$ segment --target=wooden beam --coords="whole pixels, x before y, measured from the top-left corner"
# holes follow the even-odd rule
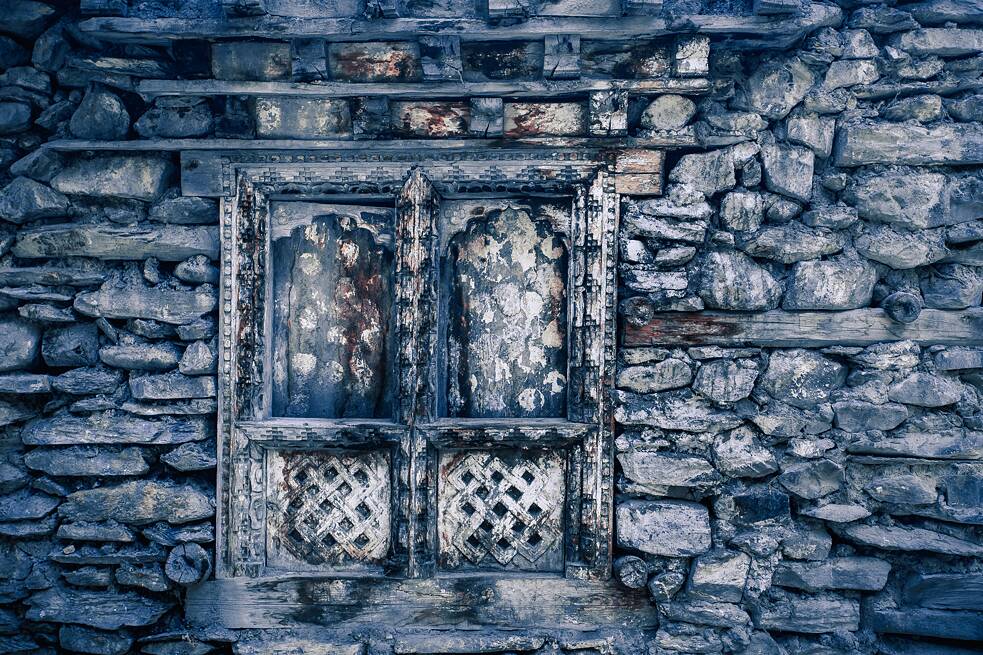
[[[617,151],[623,149],[654,149],[676,147],[695,147],[702,144],[694,139],[682,135],[678,137],[654,138],[554,137],[532,137],[501,139],[479,139],[336,140],[232,139],[140,139],[119,141],[76,140],[70,139],[47,142],[42,146],[57,151],[119,151],[123,152],[170,151],[234,151],[238,150],[263,151],[324,151],[377,150],[381,151],[479,149],[540,148],[587,148]]]
[[[578,34],[584,39],[615,41],[660,37],[698,32],[732,40],[751,37],[746,43],[734,43],[741,47],[776,49],[785,48],[819,27],[839,25],[843,12],[836,7],[813,1],[798,17],[702,15],[682,16],[670,22],[656,16],[631,16],[599,20],[595,17],[536,17],[513,24],[489,24],[483,20],[461,19],[402,18],[369,20],[350,18],[321,18],[267,16],[234,20],[161,18],[153,19],[114,17],[93,18],[80,23],[81,30],[92,36],[109,41],[159,44],[178,39],[272,38],[279,39],[322,37],[332,41],[416,40],[420,35],[458,35],[464,41],[539,39],[548,34]]]
[[[160,96],[220,96],[224,95],[346,97],[384,96],[391,99],[410,98],[432,99],[439,98],[464,98],[474,96],[520,97],[557,97],[605,91],[626,91],[636,95],[652,95],[668,93],[686,95],[703,95],[711,90],[710,80],[704,78],[688,79],[615,80],[601,79],[486,82],[355,83],[328,82],[324,83],[259,82],[215,80],[142,80],[138,86],[138,92],[147,99]]]
[[[622,344],[627,347],[662,345],[713,345],[730,346],[747,345],[771,347],[819,347],[837,345],[863,346],[885,341],[912,340],[924,345],[983,345],[983,307],[957,311],[923,310],[914,323],[904,324],[893,321],[881,309],[862,309],[838,312],[787,312],[778,310],[755,314],[716,312],[660,313],[643,325],[623,324]]]
[[[484,575],[418,579],[306,577],[277,579],[218,579],[189,588],[185,606],[187,621],[196,626],[220,626],[231,629],[255,629],[309,626],[326,626],[339,629],[374,625],[427,627],[434,630],[481,626],[520,629],[524,628],[590,630],[614,626],[631,629],[651,629],[658,625],[657,611],[645,592],[620,589],[612,581],[596,582],[549,576]]]

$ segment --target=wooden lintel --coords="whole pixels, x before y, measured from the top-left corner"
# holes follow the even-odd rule
[[[625,91],[637,95],[662,94],[700,95],[708,93],[712,88],[707,78],[644,80],[583,79],[569,80],[471,82],[367,83],[318,83],[262,82],[213,80],[142,80],[138,86],[138,92],[147,99],[159,96],[280,96],[357,97],[384,96],[393,99],[413,98],[424,99],[488,96],[521,98],[532,97],[562,97],[601,91]]]
[[[101,17],[82,21],[80,29],[90,35],[108,41],[147,43],[164,43],[176,39],[207,39],[262,38],[281,39],[321,37],[334,41],[413,40],[422,35],[459,35],[463,41],[538,39],[548,34],[579,34],[581,38],[608,41],[663,37],[671,35],[698,32],[731,40],[750,37],[752,46],[777,49],[786,47],[818,27],[839,25],[843,12],[837,7],[814,1],[796,18],[764,16],[689,15],[670,21],[654,16],[630,16],[600,20],[595,17],[535,17],[513,24],[490,24],[482,20],[462,19],[401,18],[370,20],[350,18],[293,18],[266,16],[233,20],[205,19]]]
[[[139,152],[172,151],[327,151],[376,150],[381,151],[434,150],[462,150],[541,148],[586,148],[596,150],[651,149],[685,147],[694,147],[701,144],[692,138],[682,135],[678,137],[651,138],[555,137],[533,137],[502,139],[479,139],[335,140],[320,139],[313,140],[258,139],[250,140],[226,139],[156,139],[117,141],[77,140],[70,139],[47,142],[42,146],[57,151],[92,151]]]
[[[585,581],[552,576],[481,575],[409,580],[385,578],[316,578],[256,579],[242,578],[213,580],[189,589],[185,606],[187,620],[193,625],[220,626],[231,629],[254,629],[317,626],[345,629],[357,626],[386,625],[393,629],[424,626],[436,630],[469,627],[588,630],[614,626],[630,629],[647,629],[657,627],[657,612],[645,591],[619,589],[612,581]]]
[[[956,311],[924,310],[912,324],[894,322],[881,309],[862,309],[838,312],[787,312],[778,310],[754,314],[716,312],[660,313],[643,325],[623,324],[622,344],[626,347],[673,345],[711,345],[732,346],[747,345],[769,347],[820,347],[836,345],[864,346],[883,341],[911,340],[926,345],[983,345],[983,307]]]

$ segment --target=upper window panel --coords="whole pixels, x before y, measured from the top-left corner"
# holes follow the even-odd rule
[[[564,240],[571,213],[570,203],[526,202],[511,199],[496,201],[448,201],[443,208],[446,236],[444,267],[446,302],[446,371],[447,415],[456,418],[526,418],[566,416],[567,376],[567,305],[568,247]]]
[[[296,202],[272,203],[271,264],[273,270],[272,307],[272,416],[315,418],[393,418],[392,386],[394,267],[394,212],[391,208]]]

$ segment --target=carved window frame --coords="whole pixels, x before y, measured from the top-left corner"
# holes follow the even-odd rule
[[[566,459],[564,576],[595,581],[610,576],[613,502],[612,422],[607,389],[612,384],[615,352],[616,240],[619,201],[609,156],[589,149],[512,151],[371,153],[241,153],[222,155],[220,335],[217,578],[272,577],[315,573],[273,570],[266,563],[267,456],[270,451],[296,449],[385,449],[392,465],[393,535],[391,555],[381,570],[367,572],[403,578],[429,577],[436,574],[437,449],[499,449],[504,447],[562,449]],[[568,419],[440,419],[435,417],[436,309],[439,266],[435,261],[439,195],[564,193],[574,199],[569,267]],[[397,420],[268,418],[269,382],[264,375],[269,326],[266,291],[270,200],[351,199],[367,195],[396,198]],[[366,571],[330,572],[331,577],[359,577]]]

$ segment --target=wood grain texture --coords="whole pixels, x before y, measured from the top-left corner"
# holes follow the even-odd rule
[[[924,345],[983,345],[983,307],[958,311],[924,310],[914,322],[906,324],[895,322],[881,309],[862,309],[840,312],[798,312],[772,311],[756,314],[713,312],[658,314],[642,326],[624,322],[622,345],[628,347],[658,345],[749,345],[779,347],[818,347],[836,345],[866,345],[886,341],[912,340]]]
[[[344,628],[376,623],[394,627],[426,625],[435,630],[456,628],[462,626],[482,626],[518,629],[525,627],[590,630],[602,627],[654,628],[658,622],[656,609],[644,591],[626,591],[609,582],[592,582],[545,576],[468,576],[419,580],[321,578],[255,579],[231,579],[210,581],[189,590],[186,603],[186,618],[194,625],[219,625],[234,629],[278,628],[293,625],[316,625]]]

